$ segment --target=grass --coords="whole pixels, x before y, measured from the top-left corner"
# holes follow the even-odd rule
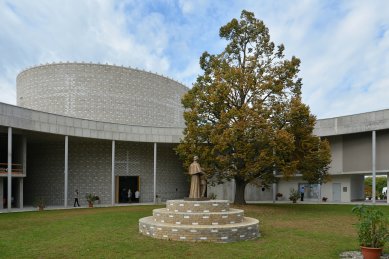
[[[259,219],[262,237],[257,240],[223,244],[207,243],[203,242],[195,243],[168,241],[154,239],[138,234],[138,218],[150,216],[155,206],[137,206],[87,209],[77,209],[50,211],[0,214],[0,258],[161,258],[182,258],[186,257],[203,258],[338,258],[339,252],[351,250],[358,250],[358,246],[355,226],[356,218],[351,212],[352,205],[265,204],[241,206],[245,211],[245,215]],[[389,216],[389,206],[380,206],[385,212]]]

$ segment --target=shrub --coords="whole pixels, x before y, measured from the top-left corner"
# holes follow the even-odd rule
[[[290,200],[294,203],[298,202],[296,201],[300,198],[300,194],[297,189],[296,191],[293,187],[290,191],[289,200]]]
[[[95,201],[99,200],[99,197],[94,194],[90,193],[88,193],[87,195],[86,193],[86,197],[85,195],[87,201],[89,202],[87,203],[93,203]]]
[[[357,225],[358,233],[358,237],[360,245],[366,247],[378,248],[382,248],[389,239],[389,234],[388,221],[383,212],[374,206],[359,205],[353,208],[352,211],[354,213],[358,216],[359,221]]]

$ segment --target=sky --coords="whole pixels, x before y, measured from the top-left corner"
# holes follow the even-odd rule
[[[272,41],[277,45],[285,44],[286,58],[297,57],[301,60],[301,69],[299,75],[303,82],[302,94],[304,102],[310,106],[311,110],[319,119],[372,111],[389,108],[389,0],[247,0],[243,1],[223,0],[36,0],[0,0],[0,102],[16,104],[16,77],[22,70],[35,65],[70,61],[114,64],[142,69],[170,77],[190,87],[202,72],[199,66],[199,58],[205,50],[214,55],[222,52],[226,45],[225,41],[219,38],[219,28],[234,18],[239,18],[243,9],[254,12],[256,17],[264,22],[269,29]]]

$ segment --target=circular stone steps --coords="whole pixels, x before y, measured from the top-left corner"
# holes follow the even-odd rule
[[[174,212],[168,211],[164,208],[162,209],[157,209],[153,210],[154,221],[161,223],[167,223],[179,225],[221,225],[239,223],[243,222],[244,216],[244,211],[239,209],[231,209],[227,212],[191,212],[193,213],[185,212]]]
[[[225,200],[219,200],[197,201],[175,200],[168,200],[166,203],[166,207],[167,211],[176,212],[205,212],[203,213],[212,212],[225,212],[229,211],[229,202]]]
[[[254,239],[260,236],[259,231],[259,220],[252,218],[244,217],[244,211],[239,209],[229,209],[229,201],[223,200],[197,201],[173,200],[168,200],[166,208],[153,210],[153,216],[143,218],[139,220],[139,232],[143,234],[154,238],[170,240],[185,241],[230,242],[245,240]]]

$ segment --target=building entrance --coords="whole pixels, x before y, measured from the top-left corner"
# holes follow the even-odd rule
[[[118,176],[116,177],[117,181],[117,188],[116,192],[117,196],[117,202],[119,203],[140,202],[138,201],[140,200],[135,198],[135,193],[136,191],[140,191],[139,187],[140,185],[140,177],[138,176]]]

